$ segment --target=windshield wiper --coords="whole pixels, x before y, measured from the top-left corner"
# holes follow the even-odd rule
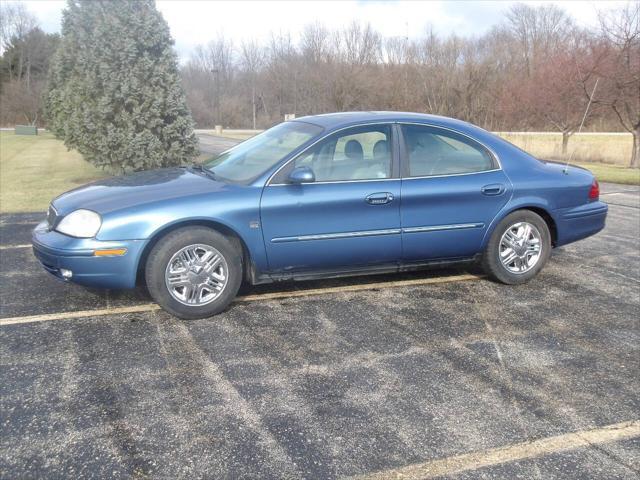
[[[216,180],[216,176],[214,172],[213,171],[206,168],[199,164],[194,164],[188,167],[192,171],[198,172],[203,174],[209,177],[214,180]]]

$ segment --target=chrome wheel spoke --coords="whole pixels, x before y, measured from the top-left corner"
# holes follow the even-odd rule
[[[517,255],[513,249],[509,249],[502,252],[507,255],[501,258],[502,263],[506,266],[511,264],[517,257]]]
[[[172,273],[167,279],[167,283],[173,287],[180,287],[185,286],[190,284],[190,282],[186,274],[180,274]]]
[[[536,253],[540,251],[540,245],[538,244],[528,244],[527,247],[527,252],[530,253]]]
[[[198,302],[202,302],[203,298],[206,297],[206,293],[209,292],[210,294],[210,290],[207,289],[206,285],[202,284],[201,284],[197,286],[197,298]]]
[[[509,247],[514,248],[517,246],[518,242],[518,237],[510,230],[508,230],[505,234],[503,238],[502,242]]]
[[[211,272],[209,277],[217,283],[223,283],[226,279],[224,272]]]
[[[207,272],[212,272],[219,265],[221,261],[221,257],[219,255],[213,254],[210,256],[203,262],[204,266],[204,270]]]
[[[207,286],[213,290],[210,291],[219,291],[223,288],[224,284],[223,282],[219,282],[209,277],[207,280]]]
[[[192,259],[188,250],[184,250],[181,252],[179,257],[184,267],[185,268],[189,268],[189,267],[192,263]]]
[[[198,302],[198,287],[191,284],[185,288],[185,298],[187,302],[188,303],[193,304]]]

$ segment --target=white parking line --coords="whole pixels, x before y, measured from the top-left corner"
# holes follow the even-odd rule
[[[436,477],[454,475],[464,472],[515,461],[523,460],[564,451],[639,437],[640,433],[640,420],[633,420],[590,430],[584,430],[517,444],[439,459],[427,462],[355,477],[352,479],[365,480],[400,479],[406,480],[421,479],[428,479]]]
[[[383,287],[388,288],[457,282],[482,279],[484,276],[468,274],[461,274],[442,277],[361,284],[315,289],[257,294],[237,297],[234,302],[246,302],[314,296],[326,294],[365,291]],[[157,304],[148,303],[134,306],[76,311],[26,316],[0,318],[0,326],[49,321],[130,313],[141,313],[159,310],[160,308]]]
[[[0,318],[0,326],[27,323],[41,322],[89,317],[109,315],[113,314],[140,313],[154,311],[161,308],[156,304],[149,303],[145,304],[126,307],[110,308],[91,310],[74,311],[28,316]]]
[[[20,244],[18,245],[0,245],[0,250],[13,249],[29,248],[33,245],[29,244]]]

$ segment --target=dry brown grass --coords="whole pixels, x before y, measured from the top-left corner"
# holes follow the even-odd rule
[[[539,158],[546,159],[565,160],[570,156],[572,162],[597,162],[622,166],[627,166],[631,158],[632,146],[632,135],[627,133],[588,133],[576,134],[570,137],[566,156],[562,156],[562,136],[558,133],[545,133],[528,132],[524,133],[514,132],[498,132],[497,134],[508,141]]]

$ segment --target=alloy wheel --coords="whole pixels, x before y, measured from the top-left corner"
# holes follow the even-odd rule
[[[218,250],[208,245],[196,244],[183,247],[172,256],[166,268],[165,275],[165,283],[172,297],[182,304],[190,306],[200,306],[208,304],[217,298],[227,285],[228,277],[228,268],[226,260]]]
[[[527,222],[519,222],[510,226],[504,233],[501,238],[499,248],[499,259],[505,269],[514,274],[523,274],[535,267],[541,257],[542,249],[542,237],[535,225]]]

